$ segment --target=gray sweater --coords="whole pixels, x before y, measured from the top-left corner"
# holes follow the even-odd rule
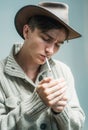
[[[0,130],[81,130],[83,126],[85,118],[84,112],[80,106],[76,92],[74,85],[74,79],[72,74],[71,71],[68,66],[63,63],[59,61],[53,60],[51,58],[50,62],[52,70],[52,75],[48,70],[47,66],[45,63],[42,67],[41,65],[41,70],[37,77],[36,82],[34,83],[29,79],[22,69],[17,63],[12,55],[18,53],[18,51],[20,51],[21,46],[19,45],[14,45],[10,54],[8,57],[0,62]],[[52,76],[57,79],[63,76],[66,80],[68,85],[67,92],[68,102],[64,110],[60,113],[56,114],[51,111],[51,109],[46,106],[38,95],[36,91],[36,88],[40,80],[47,76]]]

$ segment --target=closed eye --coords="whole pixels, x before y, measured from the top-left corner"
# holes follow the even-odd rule
[[[59,47],[63,44],[64,44],[64,41],[60,41],[58,42],[52,37],[48,34],[46,33],[41,33],[44,35],[41,36],[43,40],[47,42],[47,43],[51,43],[55,41],[56,41],[56,46]]]
[[[41,35],[41,37],[45,42],[50,43],[54,40],[53,39],[47,35],[46,34],[42,34],[44,35]]]
[[[63,42],[59,42],[61,43],[56,43],[56,45],[58,48],[63,44],[65,43]]]

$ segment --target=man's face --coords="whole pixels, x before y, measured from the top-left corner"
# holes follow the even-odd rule
[[[63,44],[65,39],[66,39],[66,33],[64,29],[52,29],[46,32],[42,32],[42,31],[36,28],[35,29],[34,31],[31,31],[30,27],[26,25],[28,27],[24,27],[28,29],[27,34],[24,36],[26,45],[26,50],[28,54],[28,56],[31,61],[36,63],[40,65],[45,63],[46,59],[46,57],[50,58],[53,55],[59,50],[61,44]]]

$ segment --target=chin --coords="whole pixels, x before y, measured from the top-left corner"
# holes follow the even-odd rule
[[[45,64],[46,61],[45,60],[43,61],[39,61],[38,64],[41,65]]]
[[[45,62],[41,62],[40,65],[46,64],[45,63]]]

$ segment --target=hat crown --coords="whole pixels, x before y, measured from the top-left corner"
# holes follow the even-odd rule
[[[40,5],[38,6],[40,6],[46,9],[54,14],[63,21],[67,24],[69,24],[68,12],[69,8],[67,4],[58,2],[42,2],[38,4]]]

